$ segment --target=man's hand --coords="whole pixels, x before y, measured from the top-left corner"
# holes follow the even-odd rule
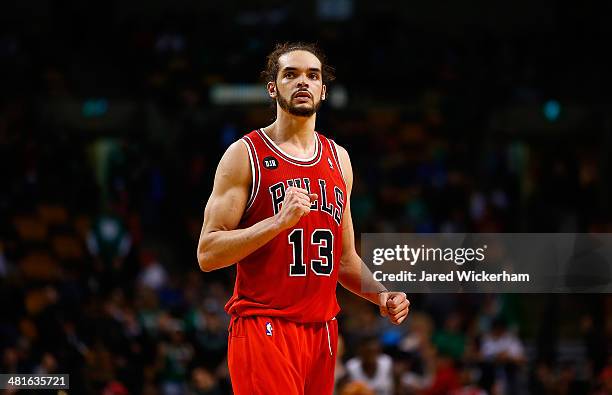
[[[407,299],[406,294],[402,292],[391,292],[387,291],[379,293],[379,307],[381,316],[388,316],[391,323],[398,325],[402,323],[408,315],[410,303]]]
[[[318,198],[317,194],[309,194],[307,190],[305,189],[294,187],[290,187],[286,190],[284,199],[280,210],[277,215],[277,222],[282,229],[287,229],[292,227],[297,224],[297,223],[302,216],[309,214],[312,202]]]

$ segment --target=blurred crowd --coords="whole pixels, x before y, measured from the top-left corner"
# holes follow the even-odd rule
[[[59,1],[56,7],[42,1],[25,24],[5,16],[25,14],[24,8],[2,5],[0,38],[0,176],[0,373],[70,373],[70,392],[77,394],[223,395],[232,393],[225,359],[229,318],[222,309],[233,289],[233,268],[206,274],[199,272],[195,254],[204,208],[218,160],[227,146],[246,132],[271,122],[273,114],[266,104],[220,106],[210,102],[210,89],[218,83],[256,83],[266,54],[277,39],[316,39],[329,54],[340,84],[349,94],[345,106],[323,105],[316,128],[348,149],[356,173],[351,203],[357,236],[362,232],[610,232],[609,179],[610,118],[595,110],[559,132],[551,120],[547,134],[520,123],[497,129],[496,114],[514,105],[538,106],[550,96],[592,108],[605,99],[606,63],[563,28],[581,23],[561,1],[549,30],[499,34],[476,24],[457,36],[395,28],[408,13],[395,13],[391,7],[324,1],[309,11],[278,3],[218,7],[200,3],[193,12],[161,10],[151,3],[146,13],[115,2],[84,6]],[[612,299],[607,295],[513,295],[459,294],[408,295],[412,303],[410,318],[399,328],[387,324],[374,307],[339,288],[341,337],[336,370],[337,395],[612,394]],[[582,34],[597,41],[598,23],[584,23]],[[378,29],[370,29],[380,17],[389,22]],[[565,46],[549,45],[551,37],[564,41]],[[341,32],[350,31],[353,39],[346,41]],[[222,29],[228,20],[235,29]]]

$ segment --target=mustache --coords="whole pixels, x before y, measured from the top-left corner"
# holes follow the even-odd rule
[[[313,96],[313,95],[309,90],[305,89],[303,89],[296,91],[292,96],[292,98],[295,98],[298,94],[306,92],[308,95],[312,100]]]

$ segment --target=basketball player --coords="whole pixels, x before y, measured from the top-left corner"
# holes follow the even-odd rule
[[[280,44],[267,58],[267,93],[276,103],[276,119],[272,124],[247,134],[228,148],[218,165],[212,193],[205,208],[203,225],[198,246],[198,262],[203,271],[215,270],[237,263],[237,276],[233,295],[224,308],[231,316],[228,347],[228,362],[234,393],[239,395],[270,394],[286,395],[301,394],[332,394],[338,326],[335,317],[340,310],[335,296],[337,283],[378,305],[382,315],[388,316],[392,323],[400,324],[408,314],[409,304],[404,293],[388,291],[375,280],[356,252],[350,208],[350,193],[353,181],[353,174],[347,150],[315,131],[316,112],[327,94],[326,82],[333,77],[322,53],[313,44]],[[362,291],[362,276],[371,282],[365,289],[379,290],[371,293]]]

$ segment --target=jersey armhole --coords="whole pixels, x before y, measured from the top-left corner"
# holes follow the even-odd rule
[[[337,149],[335,141],[331,139],[327,138],[327,140],[330,146],[331,151],[337,166],[340,172],[343,181],[346,189],[347,187],[348,189],[347,184],[344,175],[341,163],[340,162],[339,157],[337,153]]]
[[[257,153],[251,140],[248,136],[244,136],[241,140],[245,145],[247,149],[248,153],[251,170],[252,181],[250,194],[247,203],[245,211],[247,211],[250,209],[254,202],[258,192],[260,183],[260,172],[258,160]]]

